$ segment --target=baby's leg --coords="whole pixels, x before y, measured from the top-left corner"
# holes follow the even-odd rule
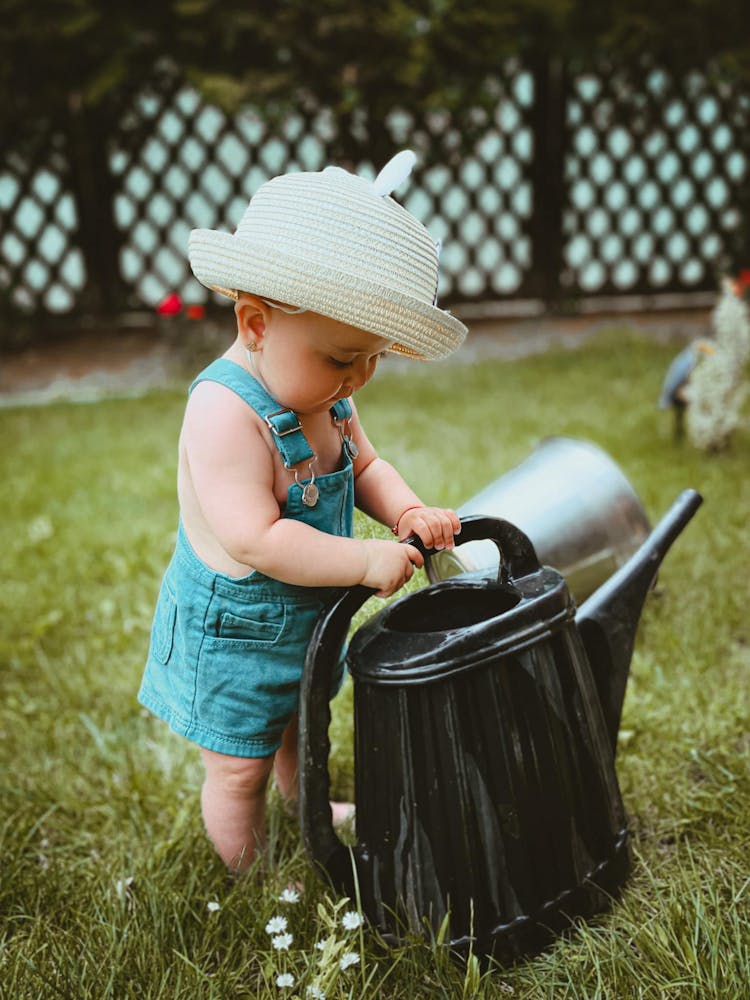
[[[274,758],[270,756],[261,758],[243,758],[223,754],[201,748],[206,775],[201,797],[203,818],[207,832],[219,855],[230,870],[237,873],[246,871],[254,861],[257,851],[265,847],[265,793]]]
[[[274,776],[276,785],[280,794],[287,804],[291,806],[296,806],[298,790],[298,758],[297,754],[298,728],[298,718],[295,714],[290,720],[282,736],[282,741],[274,759]]]
[[[298,727],[298,716],[293,716],[282,737],[282,743],[276,754],[274,765],[274,774],[277,788],[289,807],[296,808],[298,790],[297,789],[298,763],[297,749]],[[352,818],[354,806],[350,803],[331,801],[331,805],[333,824],[337,826]]]

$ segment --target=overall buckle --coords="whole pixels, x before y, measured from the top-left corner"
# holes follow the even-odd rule
[[[287,408],[282,408],[265,416],[265,422],[273,434],[280,438],[284,437],[288,435],[302,430],[301,422],[295,412]],[[273,418],[281,416],[285,414],[291,414],[296,420],[295,424],[284,429],[279,429],[273,421]]]

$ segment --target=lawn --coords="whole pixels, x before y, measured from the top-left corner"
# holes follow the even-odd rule
[[[725,454],[709,455],[673,442],[669,415],[655,409],[661,380],[674,351],[625,328],[612,329],[576,351],[552,350],[540,357],[462,366],[387,366],[359,396],[360,412],[374,442],[427,501],[456,506],[528,455],[540,438],[557,433],[595,441],[621,465],[654,522],[685,486],[700,490],[706,503],[671,550],[641,620],[618,748],[618,774],[633,836],[635,870],[611,911],[576,929],[545,953],[508,968],[460,965],[436,945],[416,939],[390,951],[366,928],[344,929],[342,919],[356,904],[340,901],[317,880],[299,843],[296,825],[272,793],[270,807],[270,872],[263,883],[229,881],[205,840],[199,812],[200,766],[194,748],[142,711],[136,699],[157,588],[174,540],[176,444],[185,392],[169,389],[142,398],[0,410],[1,551],[0,704],[0,995],[10,1000],[134,998],[193,1000],[299,995],[314,984],[328,997],[673,998],[744,998],[750,988],[750,626],[747,612],[750,433],[743,429]],[[334,705],[331,772],[335,796],[352,795],[351,689],[348,683]],[[288,951],[274,949],[265,925],[282,914],[294,939]],[[303,885],[299,902],[280,902],[277,896],[292,881]],[[297,979],[295,990],[277,987],[276,978],[285,971]],[[357,957],[343,972],[338,962],[345,951]],[[382,531],[362,519],[359,531]]]

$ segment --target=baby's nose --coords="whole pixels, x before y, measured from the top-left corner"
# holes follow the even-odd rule
[[[361,387],[367,382],[371,375],[374,366],[370,363],[368,359],[359,359],[353,363],[347,380],[352,386],[352,392]]]

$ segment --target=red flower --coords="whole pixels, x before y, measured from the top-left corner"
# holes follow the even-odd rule
[[[735,294],[741,297],[750,286],[750,269],[742,269],[739,273],[733,283],[733,289]]]
[[[163,299],[161,303],[157,306],[156,311],[159,315],[166,316],[172,316],[178,314],[182,309],[182,302],[179,296],[175,293],[171,293]]]
[[[203,319],[205,316],[205,309],[203,305],[199,304],[191,304],[186,307],[186,315],[188,319],[197,320]]]

